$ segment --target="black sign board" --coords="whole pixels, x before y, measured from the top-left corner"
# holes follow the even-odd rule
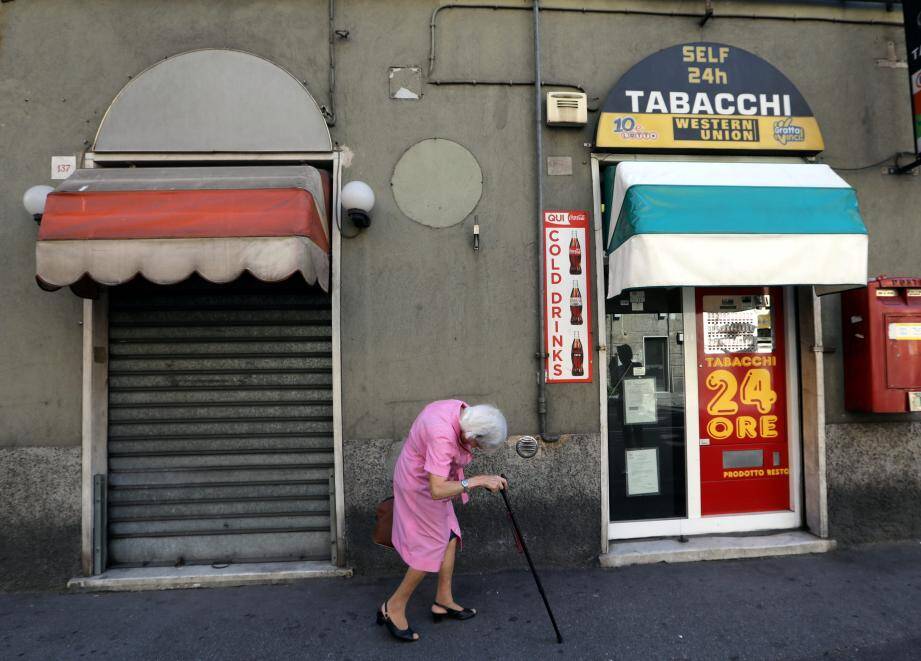
[[[805,99],[786,76],[763,59],[741,48],[718,43],[698,42],[672,46],[649,56],[623,74],[604,102],[596,133],[596,149],[614,151],[720,152],[777,153],[793,152],[818,153],[824,146],[818,124]]]

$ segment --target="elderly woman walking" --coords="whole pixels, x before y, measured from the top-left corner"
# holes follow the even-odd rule
[[[463,468],[471,461],[473,449],[479,448],[488,452],[496,449],[507,439],[507,424],[502,412],[489,405],[470,406],[459,400],[442,400],[428,404],[414,421],[395,467],[393,482],[394,498],[392,542],[408,568],[398,588],[377,610],[377,624],[386,626],[393,637],[410,642],[420,639],[407,622],[406,608],[412,594],[428,572],[438,572],[437,588],[431,611],[435,623],[445,618],[464,620],[474,617],[477,611],[459,605],[454,599],[452,583],[456,547],[461,533],[451,500],[459,495],[466,504],[470,490],[483,487],[494,493],[507,487],[505,479],[494,474],[465,478]]]

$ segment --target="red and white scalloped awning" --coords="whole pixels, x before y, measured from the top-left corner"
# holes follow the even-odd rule
[[[327,174],[309,166],[158,168],[79,170],[48,196],[36,246],[37,282],[45,289],[53,290],[89,279],[100,285],[119,285],[139,275],[156,284],[175,284],[196,273],[208,281],[220,283],[236,280],[245,270],[264,282],[282,281],[299,272],[309,284],[317,283],[326,291],[329,285],[329,248],[330,181]]]

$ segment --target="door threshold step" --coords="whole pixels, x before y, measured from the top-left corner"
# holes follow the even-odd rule
[[[288,583],[311,578],[348,577],[352,575],[352,569],[338,567],[328,562],[316,561],[298,562],[242,563],[219,568],[208,565],[189,565],[178,567],[112,568],[97,576],[71,578],[67,585],[69,589],[82,592],[104,592],[226,587]]]
[[[745,536],[700,536],[688,537],[686,542],[670,539],[611,541],[608,553],[598,556],[601,567],[611,568],[642,564],[650,564],[662,562],[671,563],[748,558],[756,558],[829,552],[837,546],[834,540],[819,538],[805,531],[794,531],[767,535]]]

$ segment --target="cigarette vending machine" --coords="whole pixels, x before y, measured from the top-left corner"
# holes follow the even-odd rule
[[[846,409],[852,411],[883,413],[897,413],[921,410],[921,278],[880,276],[868,283],[867,287],[846,292],[842,296],[842,316]]]

